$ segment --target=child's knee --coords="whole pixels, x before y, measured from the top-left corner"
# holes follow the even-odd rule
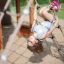
[[[39,12],[40,16],[45,15],[47,11],[46,12],[46,7],[42,7],[44,8],[41,8]]]

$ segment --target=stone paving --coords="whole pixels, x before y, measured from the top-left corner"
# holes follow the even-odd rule
[[[42,53],[38,54],[34,54],[30,51],[27,49],[27,38],[23,37],[18,37],[18,38],[12,45],[8,54],[9,54],[8,57],[7,63],[5,64],[64,64],[64,57],[61,56],[58,52],[55,46],[56,42],[55,44],[54,40],[50,39],[52,38],[47,38],[46,41],[45,40],[42,44],[44,48],[44,51]],[[55,38],[57,41],[59,45],[64,45],[64,37],[59,29],[57,29],[59,28],[55,29],[53,33],[55,37]],[[64,31],[64,25],[63,25],[62,29],[63,28]],[[2,64],[1,61],[0,64]],[[64,24],[64,21],[63,23]],[[63,44],[60,44],[61,43]]]

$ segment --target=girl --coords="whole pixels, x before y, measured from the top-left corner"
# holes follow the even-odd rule
[[[41,44],[38,43],[40,39],[41,40],[46,39],[52,32],[56,27],[58,24],[58,18],[53,15],[55,14],[50,13],[50,10],[52,10],[57,12],[59,9],[60,4],[58,0],[55,1],[55,0],[49,5],[51,6],[46,6],[41,8],[39,14],[42,19],[43,20],[39,22],[39,20],[38,22],[36,15],[32,26],[31,32],[32,32],[29,38],[28,39],[28,44],[27,45],[29,46],[27,46],[29,50],[31,50],[33,53],[36,49],[38,51],[36,52],[44,51],[43,50],[43,46],[42,48]],[[40,51],[39,51],[38,47],[40,46],[40,48],[41,46]],[[39,46],[38,46],[38,45],[39,45]]]

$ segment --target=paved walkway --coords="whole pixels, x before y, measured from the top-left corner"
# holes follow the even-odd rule
[[[27,49],[27,42],[26,38],[20,37],[22,38],[18,38],[20,39],[18,40],[14,43],[10,49],[8,59],[6,64],[64,64],[63,60],[60,58],[59,58],[52,56],[50,49],[51,46],[49,45],[53,43],[51,39],[46,39],[49,40],[48,43],[48,44],[44,43],[42,44],[46,47],[44,47],[44,51],[38,55],[39,54],[34,54]],[[49,43],[49,42],[50,42],[51,43]],[[58,54],[58,53],[57,52],[57,54]]]

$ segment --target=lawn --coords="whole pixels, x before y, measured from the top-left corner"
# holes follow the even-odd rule
[[[60,19],[64,19],[64,4],[63,2],[61,9],[60,11],[59,9],[59,12],[57,14]]]
[[[60,19],[64,19],[64,3],[62,3],[61,8],[58,12],[57,14]],[[11,6],[11,11],[15,13],[16,11],[16,7],[15,6]],[[48,1],[44,1],[44,2],[42,5],[41,1],[39,4],[43,6],[44,5],[47,5],[45,4],[43,4],[49,2]],[[25,3],[24,6],[22,3],[21,12],[24,8]]]

